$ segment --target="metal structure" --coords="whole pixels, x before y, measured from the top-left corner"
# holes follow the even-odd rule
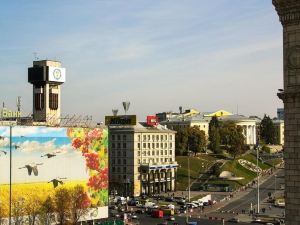
[[[127,111],[128,111],[130,106],[130,102],[129,101],[126,101],[122,102],[125,113],[126,116]]]

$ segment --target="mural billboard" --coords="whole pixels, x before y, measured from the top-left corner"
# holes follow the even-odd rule
[[[57,191],[64,188],[69,189],[80,186],[84,190],[82,203],[84,208],[93,209],[93,215],[88,215],[91,219],[104,218],[108,216],[108,154],[107,150],[108,146],[108,134],[107,129],[97,128],[58,128],[31,126],[16,126],[12,128],[11,143],[10,140],[10,127],[3,125],[0,129],[0,212],[4,217],[8,217],[10,200],[9,202],[10,176],[10,150],[11,148],[12,188],[12,197],[13,201],[20,199],[24,201],[33,197],[41,204],[49,197],[55,198]]]

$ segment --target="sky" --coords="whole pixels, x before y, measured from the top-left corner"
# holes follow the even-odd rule
[[[235,113],[262,116],[266,113],[272,117],[276,115],[276,109],[283,104],[276,96],[277,90],[283,86],[282,45],[282,28],[275,10],[270,0],[140,0],[94,0],[10,1],[6,0],[1,2],[0,13],[0,75],[1,79],[0,102],[5,102],[7,108],[16,109],[16,96],[22,96],[22,106],[23,116],[32,113],[32,87],[27,81],[27,69],[35,58],[60,60],[66,69],[66,83],[62,85],[62,116],[75,114],[84,116],[91,115],[95,121],[104,121],[104,116],[112,114],[112,109],[119,109],[119,114],[123,114],[122,101],[131,101],[128,114],[137,114],[140,121],[144,121],[146,116],[165,111],[178,111],[179,105],[185,109],[194,108],[204,112],[222,109]]]

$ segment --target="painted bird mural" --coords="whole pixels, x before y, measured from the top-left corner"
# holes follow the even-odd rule
[[[55,189],[59,184],[63,185],[65,183],[61,180],[64,179],[68,179],[66,178],[55,178],[51,180],[47,183],[51,183],[51,181]]]
[[[35,176],[38,176],[38,167],[39,165],[43,165],[43,163],[29,163],[31,164],[27,164],[23,167],[18,168],[20,169],[24,169],[23,168],[27,169],[29,177],[30,175],[31,177],[32,171]]]

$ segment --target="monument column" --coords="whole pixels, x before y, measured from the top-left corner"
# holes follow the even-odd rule
[[[284,153],[285,167],[285,193],[286,215],[285,225],[300,225],[300,144],[300,0],[273,0],[273,4],[275,7],[283,27],[283,44],[284,84],[284,90],[278,93],[278,97],[283,100],[284,105],[285,135]]]

